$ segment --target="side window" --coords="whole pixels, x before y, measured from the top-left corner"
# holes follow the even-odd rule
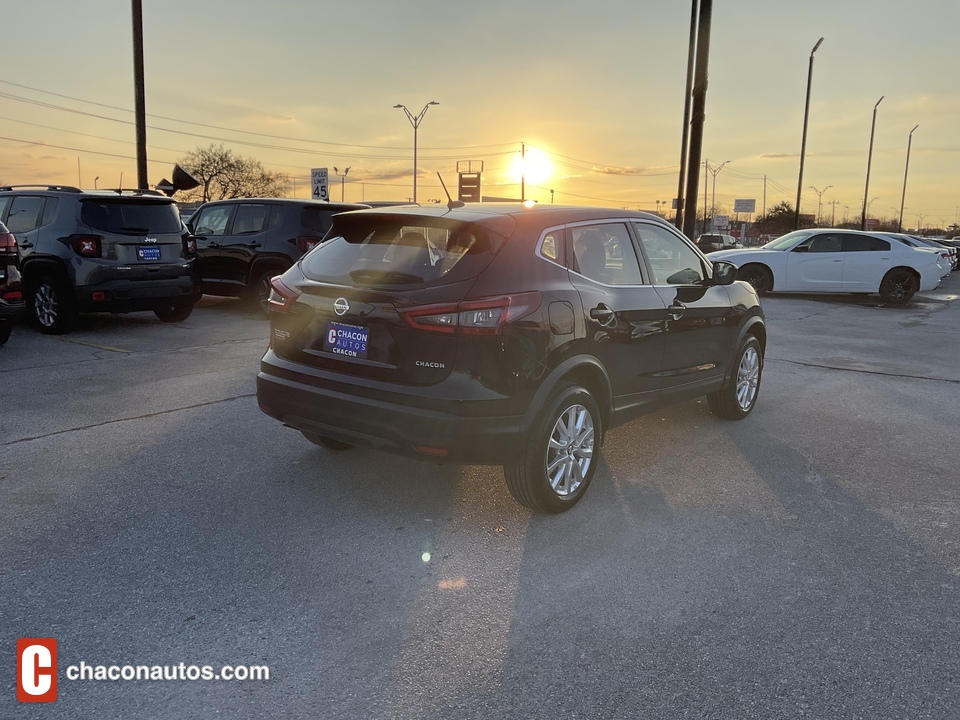
[[[654,276],[653,280],[655,284],[677,285],[682,284],[697,284],[706,279],[707,273],[701,258],[682,238],[659,226],[636,222],[635,227],[651,264]]]
[[[59,198],[49,197],[45,201],[42,218],[41,225],[46,225],[54,221],[59,201]]]
[[[304,207],[301,216],[301,224],[323,236],[328,231],[332,225],[332,213],[328,210],[315,207]]]
[[[643,282],[637,257],[629,236],[627,226],[622,223],[604,223],[570,228],[573,253],[574,270],[587,278],[606,285],[639,285]]]
[[[9,205],[11,200],[11,196],[6,196],[4,197],[0,197],[0,221],[2,221],[4,217],[6,210]]]
[[[44,202],[44,198],[35,196],[18,196],[13,198],[8,218],[6,223],[11,233],[26,232],[32,230],[40,225],[41,215]]]
[[[201,209],[197,217],[193,222],[196,235],[207,236],[218,236],[224,234],[231,214],[234,208],[233,205],[221,205]]]
[[[245,234],[251,234],[260,232],[264,229],[269,211],[269,206],[260,204],[240,204],[238,208],[233,222],[232,233],[236,235]]]
[[[880,252],[890,250],[890,243],[882,239],[869,236],[842,235],[842,252]]]
[[[542,256],[556,262],[560,262],[560,250],[562,242],[562,230],[559,229],[548,232],[543,238],[540,247],[540,252]]]
[[[806,246],[809,253],[841,252],[841,240],[839,236],[834,234],[820,234],[814,236],[803,243],[799,247]]]

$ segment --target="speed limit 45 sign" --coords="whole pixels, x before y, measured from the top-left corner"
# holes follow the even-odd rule
[[[311,171],[311,183],[312,189],[311,194],[313,199],[327,201],[329,200],[328,177],[328,168],[313,168]]]

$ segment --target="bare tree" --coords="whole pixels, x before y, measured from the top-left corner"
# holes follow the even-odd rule
[[[259,160],[234,154],[232,150],[220,145],[211,144],[208,148],[198,148],[177,162],[200,182],[200,186],[195,190],[183,193],[178,199],[185,202],[200,200],[204,202],[239,197],[281,197],[285,195],[288,178],[283,173],[273,173],[264,169]]]

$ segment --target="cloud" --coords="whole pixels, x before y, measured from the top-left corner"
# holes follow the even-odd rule
[[[621,167],[593,167],[590,172],[599,175],[628,176],[662,175],[668,173],[674,173],[678,170],[678,166],[674,165],[672,166],[658,166],[646,168],[637,168],[629,166]]]

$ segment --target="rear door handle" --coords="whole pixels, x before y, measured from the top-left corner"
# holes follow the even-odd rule
[[[686,310],[686,306],[678,302],[675,302],[668,307],[667,311],[673,320],[679,320],[682,316]]]
[[[253,242],[248,245],[249,248],[254,249],[261,247],[261,244],[258,242]]]

